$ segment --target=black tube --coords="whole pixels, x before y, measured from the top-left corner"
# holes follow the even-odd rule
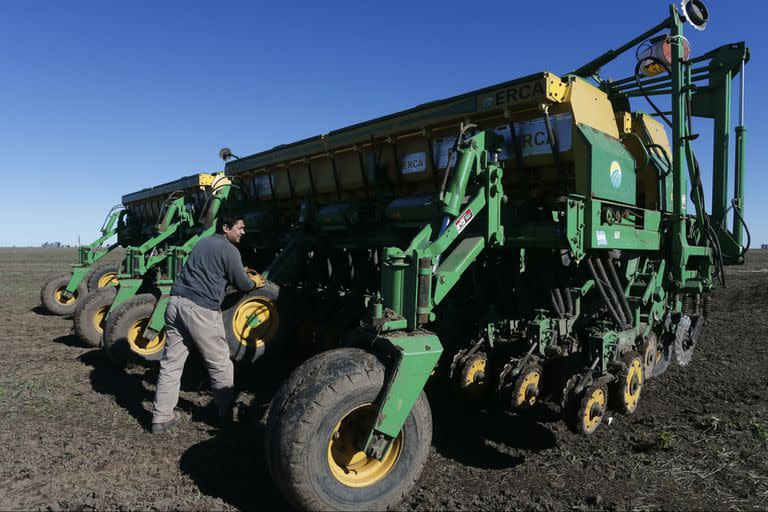
[[[561,313],[561,317],[565,315],[563,314],[566,312],[562,297],[559,289],[555,287],[552,291],[553,295],[558,306],[558,309]]]
[[[566,287],[563,290],[563,296],[565,301],[566,311],[569,317],[571,317],[575,314],[571,292],[570,288]]]
[[[614,288],[620,300],[624,312],[630,326],[634,323],[633,315],[621,285],[612,260],[608,259],[605,264],[608,268],[608,273]]]
[[[563,314],[563,313],[559,306],[557,302],[554,294],[554,290],[550,290],[550,299],[552,307],[556,314],[558,318],[562,318]]]
[[[663,67],[667,72],[671,74],[671,71],[665,63],[659,59],[651,56],[647,57],[637,61],[634,72],[634,77],[638,88],[645,98],[646,100],[656,112],[665,122],[668,126],[672,127],[672,123],[649,97],[639,79],[640,77],[640,68],[643,62],[649,60]]]
[[[607,294],[613,307],[614,307],[618,317],[620,320],[620,325],[623,329],[628,323],[621,308],[617,297],[614,290],[609,281],[601,261],[599,258],[595,258],[595,265],[594,265],[601,280],[601,284],[604,283],[607,285]]]
[[[587,258],[586,261],[592,277],[595,281],[595,285],[602,298],[604,303],[616,324],[620,326],[623,330],[623,324],[617,314],[616,311],[611,304],[607,296],[600,280],[597,275],[596,271],[591,259]]]

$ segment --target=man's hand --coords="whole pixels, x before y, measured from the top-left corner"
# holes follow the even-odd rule
[[[246,266],[244,269],[249,278],[255,285],[254,289],[262,288],[265,285],[266,281],[261,275],[261,274],[250,268]]]

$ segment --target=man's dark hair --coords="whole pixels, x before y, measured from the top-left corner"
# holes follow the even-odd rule
[[[216,229],[216,233],[222,233],[224,224],[230,228],[235,225],[238,220],[244,220],[244,217],[241,215],[233,213],[223,213],[217,218]]]

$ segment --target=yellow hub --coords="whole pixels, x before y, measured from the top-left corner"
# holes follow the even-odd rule
[[[92,319],[94,327],[99,333],[103,333],[105,322],[106,317],[110,306],[103,306],[95,311]]]
[[[623,387],[622,400],[623,398],[625,410],[630,413],[635,411],[641,393],[643,382],[643,366],[639,357],[633,357],[629,363],[624,382],[622,383]]]
[[[588,389],[586,394],[583,399],[585,404],[583,408],[583,412],[581,417],[582,429],[585,433],[590,434],[594,432],[601,422],[606,406],[606,392],[600,387],[596,388]]]
[[[147,356],[155,354],[164,348],[166,339],[165,332],[163,329],[155,338],[147,341],[140,336],[149,322],[149,318],[142,318],[133,323],[128,330],[127,340],[132,351],[143,356]]]
[[[542,376],[538,370],[532,369],[525,372],[518,377],[518,382],[515,388],[516,392],[514,398],[514,407],[529,407],[534,405],[537,399],[539,392],[539,383]]]
[[[235,312],[233,316],[232,325],[235,336],[242,345],[253,348],[264,345],[275,335],[279,326],[279,316],[276,305],[269,299],[262,297],[254,297],[242,303]]]
[[[466,388],[476,384],[482,384],[484,380],[487,359],[480,357],[472,359],[464,375],[462,386]]]
[[[332,432],[328,443],[327,456],[329,467],[332,475],[341,483],[346,486],[356,488],[366,487],[374,484],[386,476],[396,463],[399,457],[402,446],[402,432],[393,442],[381,461],[375,458],[369,457],[361,450],[365,444],[368,431],[375,420],[377,409],[373,404],[367,404],[356,408],[348,413],[337,423]]]
[[[67,299],[63,299],[63,294],[66,289],[66,286],[58,287],[54,293],[55,300],[60,304],[65,305],[70,305],[74,303],[77,299],[78,295],[77,291],[74,292],[71,297]]]
[[[107,273],[100,277],[97,284],[98,288],[103,288],[112,285],[118,285],[117,273],[111,272]]]

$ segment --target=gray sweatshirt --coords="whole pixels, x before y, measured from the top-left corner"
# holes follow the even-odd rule
[[[205,238],[198,242],[190,254],[180,274],[175,280],[171,289],[170,295],[180,296],[188,299],[200,306],[212,310],[218,310],[224,297],[227,284],[231,284],[241,291],[250,291],[255,285],[249,278],[243,268],[242,260],[239,252],[236,248],[223,234],[218,233]]]

